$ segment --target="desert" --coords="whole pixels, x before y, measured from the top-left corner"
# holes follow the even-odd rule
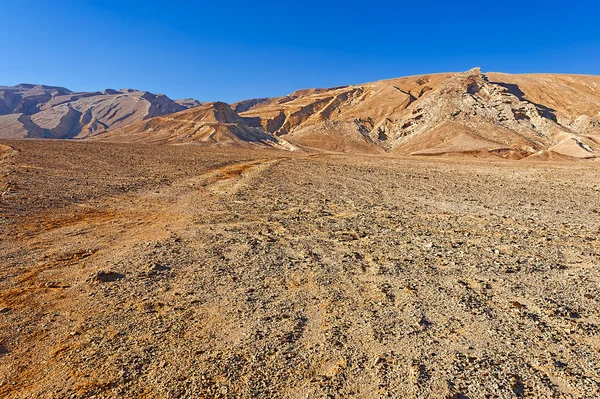
[[[0,12],[0,399],[600,399],[600,37],[598,29],[599,2],[495,1],[152,1],[4,0]]]
[[[59,86],[24,84],[0,88],[0,398],[509,398],[591,398],[600,396],[600,76],[568,74],[509,74],[472,69],[462,72],[424,74],[350,85],[296,90],[285,96],[252,98],[236,102],[180,100],[138,89],[75,91]]]
[[[494,154],[401,155],[391,152],[338,152],[256,144],[172,145],[161,143],[21,139],[1,142],[0,260],[0,397],[35,398],[361,397],[446,398],[597,397],[600,392],[600,346],[599,333],[600,185],[597,160],[563,156],[510,159]]]

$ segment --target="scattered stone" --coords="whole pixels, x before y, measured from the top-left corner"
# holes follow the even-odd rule
[[[87,277],[87,281],[92,282],[100,283],[113,282],[125,278],[125,275],[123,274],[112,271],[99,271]]]

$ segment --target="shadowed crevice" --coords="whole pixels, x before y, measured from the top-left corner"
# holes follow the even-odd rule
[[[556,110],[541,104],[535,103],[527,99],[525,94],[520,88],[517,84],[506,83],[502,82],[489,82],[502,87],[506,89],[509,93],[514,95],[521,101],[525,101],[530,103],[536,106],[540,115],[557,123]]]

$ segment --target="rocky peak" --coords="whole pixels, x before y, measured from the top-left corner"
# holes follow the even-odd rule
[[[485,123],[517,132],[529,139],[536,141],[542,140],[561,128],[555,121],[551,114],[545,115],[543,109],[526,100],[518,88],[498,82],[490,82],[478,67],[465,72],[456,74],[445,81],[429,95],[425,98],[410,105],[407,110],[410,111],[407,116],[396,121],[390,129],[392,137],[399,141],[433,129],[437,125],[444,122],[457,122],[467,127],[481,127]]]
[[[191,98],[185,98],[187,99],[182,99],[174,100],[176,103],[186,108],[192,108],[197,107],[203,105],[203,103],[195,99]]]

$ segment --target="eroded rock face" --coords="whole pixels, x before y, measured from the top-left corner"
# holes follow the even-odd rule
[[[186,108],[163,95],[158,95],[133,89],[124,89],[120,91],[109,89],[102,92],[93,92],[75,93],[65,88],[37,85],[22,84],[14,87],[0,87],[0,115],[7,116],[0,119],[0,138],[23,138],[40,137],[65,139],[76,138],[84,138],[91,134],[97,134],[112,128],[117,128],[146,119],[180,111]]]
[[[229,104],[220,102],[206,104],[173,114],[161,116],[138,122],[119,129],[114,129],[104,134],[93,135],[93,139],[99,139],[123,142],[137,142],[163,144],[174,144],[191,143],[207,145],[217,145],[236,146],[253,145],[273,147],[289,150],[296,150],[293,145],[266,132],[261,126],[259,118],[243,117],[233,111]]]
[[[231,106],[234,111],[239,113],[248,111],[258,105],[268,103],[272,101],[274,99],[268,98],[260,98],[256,99],[253,99],[245,100],[238,102],[232,104]]]
[[[501,157],[516,159],[535,157],[543,159],[556,157],[593,158],[600,156],[600,77],[575,75],[514,75],[499,73],[482,73],[478,67],[466,72],[414,76],[350,86],[299,90],[283,97],[250,99],[230,105],[220,102],[202,103],[192,100],[171,101],[168,97],[132,89],[108,90],[92,93],[75,93],[60,87],[25,85],[0,88],[0,113],[9,114],[0,118],[0,137],[88,138],[151,143],[192,143],[210,145],[255,145],[280,148],[362,153],[390,152],[405,155],[431,155],[454,154]]]
[[[32,138],[45,138],[47,132],[34,123],[32,121],[29,115],[21,113],[0,115],[0,137],[7,138],[15,137]]]
[[[342,147],[344,152],[365,152],[365,141],[385,151],[403,154],[428,155],[452,153],[474,153],[515,158],[544,155],[548,151],[572,157],[589,158],[600,154],[598,135],[600,131],[600,91],[596,90],[600,78],[562,75],[530,75],[484,74],[478,67],[463,73],[430,75],[411,77],[338,88],[299,91],[283,98],[245,102],[253,105],[240,115],[260,118],[263,128],[268,132],[296,144],[328,150]],[[580,92],[585,101],[568,99]],[[345,127],[332,129],[332,125]]]
[[[42,85],[22,84],[15,86],[0,86],[0,114],[5,115],[5,114],[22,113],[30,115],[40,111],[44,105],[56,97],[69,96],[73,93],[66,88]]]
[[[543,107],[519,97],[518,89],[502,83],[493,83],[477,68],[470,71],[450,77],[421,101],[416,101],[408,107],[406,115],[391,123],[388,130],[391,134],[392,141],[390,147],[400,147],[407,142],[429,132],[444,123],[452,123],[456,129],[463,127],[465,131],[500,147],[508,147],[532,153],[550,144],[552,136],[561,130],[553,113]]]
[[[600,135],[600,114],[595,117],[591,117],[587,115],[582,115],[578,117],[573,121],[568,124],[568,127],[575,132],[582,134]]]

